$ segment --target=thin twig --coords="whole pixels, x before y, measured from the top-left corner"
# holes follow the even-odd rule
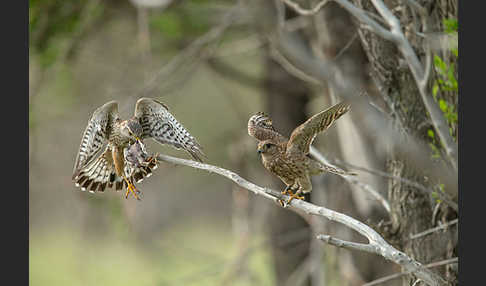
[[[316,215],[342,224],[356,231],[367,238],[369,242],[374,248],[374,253],[379,255],[401,266],[408,271],[412,272],[418,277],[430,285],[445,285],[446,282],[440,277],[426,268],[421,264],[402,252],[396,249],[385,241],[375,230],[363,223],[353,218],[338,212],[300,200],[293,200],[288,204],[288,208],[298,213],[304,213],[307,215]],[[182,159],[164,155],[158,155],[156,159],[174,164],[186,166],[203,170],[223,176],[231,180],[243,188],[253,192],[255,194],[271,200],[277,204],[281,200],[288,200],[289,196],[283,195],[279,192],[268,188],[264,188],[247,181],[237,174],[223,168],[190,160]]]
[[[350,183],[358,186],[370,194],[379,202],[380,202],[387,212],[390,213],[391,211],[390,205],[386,199],[377,191],[372,188],[371,186],[360,181],[355,177],[353,176],[340,176],[344,179]],[[311,146],[310,149],[310,155],[323,164],[332,166],[336,168],[338,168],[328,161],[315,147]]]
[[[417,286],[419,282],[424,282],[420,279],[418,279],[410,286]]]
[[[240,9],[240,4],[238,3],[233,7],[224,15],[223,15],[221,23],[210,30],[205,34],[194,41],[182,51],[175,56],[155,73],[151,77],[151,78],[144,83],[140,90],[134,93],[133,98],[143,95],[152,90],[160,83],[162,78],[163,78],[166,83],[168,77],[173,76],[178,69],[187,65],[183,63],[188,61],[198,54],[209,44],[220,38],[228,27],[236,20],[236,16]]]
[[[319,59],[314,56],[300,38],[294,35],[278,29],[267,33],[271,43],[276,50],[296,69],[300,72],[322,82],[322,85],[333,84],[339,87],[343,97],[349,98],[349,85],[343,85],[341,68],[332,61]],[[370,27],[372,32],[385,39],[394,42],[402,53],[410,68],[415,79],[423,78],[423,70],[418,72],[422,67],[408,41],[403,35],[399,29],[393,28],[393,33],[374,20],[363,10],[355,6],[348,1],[344,0],[334,0],[360,21]],[[445,150],[453,167],[451,171],[447,170],[448,176],[443,178],[452,194],[457,193],[457,144],[452,140],[446,120],[434,99],[428,94],[424,88],[419,88],[422,99],[429,114],[434,127],[439,135],[441,143]],[[420,147],[424,144],[417,144],[402,145],[399,149],[407,151]],[[377,131],[376,127],[369,125],[368,127]],[[419,157],[417,161],[424,161],[423,157]],[[439,175],[435,169],[431,173]],[[389,140],[395,141],[392,135]],[[394,141],[393,147],[398,146]],[[394,21],[387,21],[387,23],[393,23]],[[382,86],[379,90],[384,90]],[[401,47],[405,44],[405,48]]]
[[[317,85],[322,85],[322,82],[320,80],[316,79],[310,75],[305,73],[303,70],[297,68],[278,51],[277,49],[271,48],[270,51],[270,56],[275,60],[280,63],[280,64],[286,71],[305,82],[306,82]]]
[[[360,182],[360,181],[353,177],[346,177],[345,179],[349,182],[359,187],[367,192],[373,196],[385,209],[390,215],[391,211],[391,210],[389,202],[377,191],[373,189],[370,185]]]
[[[352,15],[358,19],[365,27],[367,29],[375,33],[384,39],[394,42],[397,41],[395,34],[385,28],[374,20],[369,17],[367,12],[357,7],[348,1],[346,0],[333,0],[344,8]]]
[[[430,195],[437,194],[441,200],[448,205],[457,212],[459,213],[458,204],[454,202],[449,199],[441,192],[436,192],[428,188],[417,182],[401,177],[395,176],[385,172],[377,170],[373,170],[352,164],[336,159],[336,161],[343,165],[362,171],[379,176],[387,178],[392,179],[398,180],[403,183],[414,187],[419,190]]]
[[[424,47],[426,55],[424,71],[424,75],[419,84],[425,86],[427,85],[430,74],[432,58],[432,53],[430,45],[428,38],[424,39],[425,47]],[[429,32],[428,25],[428,13],[426,9],[414,0],[405,0],[413,9],[417,10],[420,15],[422,24],[422,34],[426,34]]]
[[[387,276],[378,279],[367,283],[361,286],[370,286],[380,284],[387,281],[398,278],[404,275],[410,274],[411,273],[407,271],[405,272],[397,273]],[[426,268],[429,268],[436,267],[449,264],[458,263],[458,258],[456,257],[457,258],[453,258],[436,262],[425,265]]]
[[[458,219],[455,219],[444,224],[427,230],[423,232],[418,233],[413,235],[410,235],[410,240],[416,239],[420,237],[422,237],[435,232],[449,227],[450,226],[455,224],[458,223]]]
[[[351,39],[348,42],[339,52],[334,58],[334,60],[336,60],[347,50],[348,50],[351,45],[356,39],[358,35],[358,32],[355,32]]]
[[[329,2],[331,2],[328,0],[324,0],[315,5],[312,9],[305,9],[301,7],[300,6],[299,4],[294,2],[291,0],[282,0],[284,3],[293,9],[298,13],[301,15],[306,16],[313,15],[317,13],[321,8]]]
[[[428,76],[424,70],[418,58],[410,44],[403,33],[399,21],[381,0],[371,0],[374,6],[382,17],[385,19],[390,26],[390,32],[394,35],[391,38],[404,57],[417,84],[423,102],[431,118],[433,124],[444,148],[451,164],[456,171],[458,170],[457,161],[457,145],[453,140],[450,134],[447,122],[437,103],[427,91],[426,86],[427,82],[424,81],[425,77]],[[341,2],[344,0],[334,0]],[[420,13],[423,9],[418,9]]]

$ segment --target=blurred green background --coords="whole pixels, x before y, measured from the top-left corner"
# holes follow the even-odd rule
[[[143,193],[143,200],[125,199],[124,192],[107,191],[95,194],[80,191],[71,180],[74,162],[84,129],[93,111],[110,100],[118,100],[120,115],[125,119],[132,115],[136,101],[143,96],[156,98],[168,105],[171,112],[203,146],[208,163],[232,170],[258,185],[280,189],[284,186],[264,169],[255,150],[256,141],[247,134],[247,119],[258,111],[270,112],[268,101],[287,104],[294,112],[272,111],[281,118],[273,121],[278,130],[290,130],[306,118],[332,104],[320,89],[312,89],[282,71],[282,67],[268,60],[269,54],[249,11],[231,14],[237,2],[200,0],[133,0],[129,1],[101,0],[68,1],[56,0],[29,0],[29,278],[32,285],[278,285],[277,268],[282,266],[285,256],[292,258],[295,253],[313,251],[315,266],[311,272],[325,271],[326,285],[355,285],[398,270],[382,259],[366,253],[352,253],[331,247],[326,247],[311,234],[308,226],[293,228],[295,218],[283,217],[291,212],[239,188],[226,178],[191,168],[162,163],[153,176],[136,185]],[[365,221],[383,211],[377,202],[359,192],[350,192],[350,187],[338,176],[330,176],[328,193],[314,191],[315,201]],[[348,161],[370,160],[358,155],[366,144],[360,143],[356,129],[350,128],[347,134]],[[338,132],[333,127],[313,145],[326,152],[339,154]],[[187,153],[148,141],[149,152],[158,152],[189,159]],[[345,228],[326,228],[340,237],[360,241],[356,234]],[[278,97],[279,88],[299,94],[292,98]],[[360,174],[367,183],[383,186],[383,181]],[[314,190],[323,189],[324,175],[314,185]],[[302,280],[297,273],[285,273],[297,281]],[[303,18],[291,22],[297,30]],[[276,244],[284,253],[272,252]],[[268,236],[272,229],[278,231],[277,235]]]
[[[180,51],[219,22],[221,13],[233,3],[213,1],[176,1],[169,7],[139,8],[127,1],[31,1],[29,9],[29,156],[29,247],[30,285],[217,285],[233,270],[231,264],[239,255],[242,231],[235,227],[233,211],[233,184],[224,178],[197,170],[163,163],[153,176],[138,185],[145,198],[140,202],[110,190],[100,194],[83,193],[72,184],[71,177],[74,161],[86,123],[94,110],[109,100],[118,100],[122,117],[127,118],[131,115],[140,91],[147,86],[147,82]],[[145,95],[159,98],[203,146],[209,163],[231,169],[236,168],[230,157],[235,148],[248,152],[248,162],[254,163],[252,178],[259,178],[258,183],[265,184],[268,180],[254,150],[253,140],[246,133],[247,118],[254,112],[263,110],[261,90],[225,80],[222,76],[204,65],[192,66],[198,61],[188,57],[180,65],[185,71],[178,71],[155,79],[156,89]],[[266,239],[257,218],[247,226],[251,231],[251,236],[246,235],[250,248],[245,278],[233,280],[231,285],[272,285],[274,280]],[[233,50],[232,39],[244,39],[251,46],[252,40],[247,31],[235,29],[219,42],[214,56],[257,77],[261,72],[261,57],[259,49]],[[148,150],[189,158],[186,153],[150,142]],[[250,196],[252,213],[264,213],[269,204],[255,200]],[[143,43],[144,27],[149,31],[149,44]],[[244,148],[237,147],[243,142]]]

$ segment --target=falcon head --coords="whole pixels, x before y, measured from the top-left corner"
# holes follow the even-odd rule
[[[257,150],[258,154],[260,154],[263,156],[272,156],[278,153],[279,153],[279,146],[269,140],[265,140],[258,143]]]
[[[121,128],[121,134],[131,139],[131,141],[139,141],[142,139],[143,131],[142,127],[136,119],[130,119],[123,122]]]

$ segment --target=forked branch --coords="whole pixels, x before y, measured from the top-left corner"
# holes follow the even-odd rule
[[[426,43],[425,49],[426,55],[425,68],[421,63],[410,43],[403,33],[399,20],[390,10],[382,0],[371,0],[371,2],[382,18],[382,22],[386,23],[388,27],[382,25],[370,17],[366,11],[357,7],[347,0],[333,0],[355,17],[360,23],[362,28],[368,30],[386,40],[393,42],[401,53],[409,67],[415,81],[423,102],[430,116],[433,125],[440,139],[440,141],[446,153],[453,168],[457,171],[458,157],[457,144],[449,133],[448,124],[436,101],[435,101],[427,88],[431,62],[431,54],[429,44]],[[421,14],[424,33],[428,29],[427,24],[427,14],[425,9],[412,0],[408,0],[407,3]],[[281,0],[288,6],[298,13],[303,15],[312,14],[310,10],[308,13],[302,13],[302,9],[294,2],[290,0]],[[322,1],[320,8],[329,1]]]
[[[360,244],[351,242],[347,242],[324,236],[318,237],[331,244],[345,246],[355,249],[374,253],[383,257],[403,267],[407,271],[415,275],[429,285],[445,285],[446,283],[443,279],[426,268],[421,264],[395,248],[389,244],[375,231],[370,227],[363,223],[353,218],[341,213],[300,200],[292,200],[288,208],[299,214],[304,213],[310,215],[320,216],[325,218],[342,224],[356,231],[367,238],[369,242],[368,244]],[[239,186],[267,199],[274,201],[277,205],[279,200],[287,200],[290,198],[275,190],[261,187],[244,179],[236,173],[220,167],[189,160],[177,158],[165,155],[157,155],[158,160],[178,165],[182,165],[218,174],[231,180]]]

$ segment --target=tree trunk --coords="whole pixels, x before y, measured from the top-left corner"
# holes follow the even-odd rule
[[[424,264],[442,260],[457,256],[457,227],[452,227],[445,231],[441,231],[415,239],[410,239],[410,236],[437,226],[439,221],[445,222],[458,217],[452,209],[446,207],[429,195],[420,192],[413,187],[403,184],[398,180],[389,180],[388,197],[391,207],[391,222],[382,230],[387,239],[409,255]],[[431,142],[428,131],[433,130],[415,81],[408,67],[400,61],[400,53],[392,42],[386,41],[363,29],[360,37],[368,57],[371,67],[371,74],[384,97],[387,97],[394,107],[395,113],[395,120],[399,121],[406,131],[434,145],[437,150],[441,148],[437,140]],[[415,181],[429,188],[436,188],[439,182],[433,182],[426,177],[427,170],[419,170],[413,167],[407,160],[407,156],[392,150],[387,161],[387,169],[392,175]],[[422,62],[425,54],[422,41],[413,31],[422,32],[420,21],[412,21],[418,12],[412,10],[401,1],[386,1],[389,9],[400,10],[399,19],[406,32],[407,37]],[[444,19],[450,17],[457,18],[457,1],[439,0],[441,1],[417,1],[425,7],[429,14],[429,32],[444,30],[442,24]],[[451,265],[433,268],[453,284],[457,284],[457,273]],[[455,95],[445,92],[438,94],[437,99],[442,98],[450,104],[457,107],[457,90]],[[355,4],[371,12],[376,13],[370,2],[366,1],[354,0]],[[411,285],[415,280],[412,274],[403,277],[403,285]],[[457,130],[457,123],[451,125],[451,130]],[[433,52],[444,58],[443,51]],[[431,75],[431,82],[436,79]]]
[[[333,60],[340,66],[347,79],[351,79],[360,85],[362,90],[370,90],[373,83],[366,72],[368,64],[366,56],[360,44],[357,30],[353,23],[353,18],[338,4],[331,2],[319,13],[313,16],[314,31],[312,39],[314,50],[317,56],[328,61]],[[337,124],[321,136],[316,138],[314,145],[330,156],[348,162],[371,169],[381,169],[385,162],[380,155],[376,153],[373,141],[360,125],[361,121],[352,111],[345,116]],[[322,191],[312,193],[313,202],[339,211],[365,222],[370,221],[376,221],[388,216],[382,205],[370,201],[370,196],[360,188],[350,184],[340,177],[330,174],[315,178],[316,183],[320,183]],[[358,251],[342,251],[338,253],[331,249],[331,253],[335,252],[341,275],[349,285],[360,285],[379,278],[395,271],[395,265],[384,262],[382,258]],[[365,242],[362,236],[349,229],[329,224],[325,228],[326,232],[348,240]],[[377,190],[383,190],[382,196],[386,197],[386,181],[376,176],[360,172],[359,178]],[[318,94],[325,98],[326,103],[320,110],[337,103],[337,93],[331,86]],[[391,285],[397,281],[390,281]],[[332,264],[325,267],[331,268]]]

